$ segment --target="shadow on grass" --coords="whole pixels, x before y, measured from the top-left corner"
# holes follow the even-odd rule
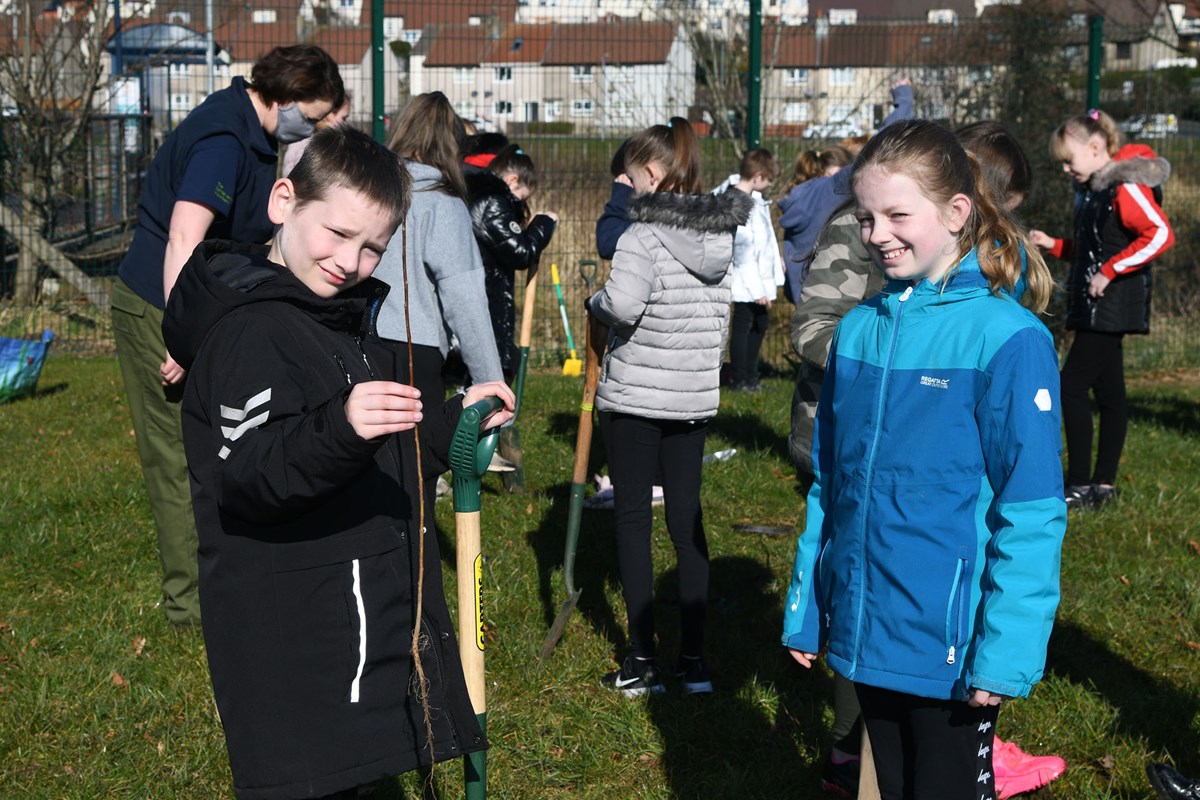
[[[1188,398],[1177,396],[1152,396],[1140,395],[1129,402],[1129,417],[1131,422],[1142,421],[1153,423],[1163,428],[1187,435],[1195,435],[1200,433],[1200,406]]]
[[[1061,619],[1056,622],[1048,647],[1047,670],[1081,685],[1091,687],[1118,711],[1115,726],[1132,739],[1143,739],[1151,751],[1171,753],[1179,761],[1180,767],[1188,775],[1200,771],[1200,761],[1196,758],[1200,742],[1192,722],[1200,708],[1200,698],[1148,673],[1075,624]]]
[[[709,420],[708,429],[710,437],[715,436],[727,441],[739,450],[764,450],[773,454],[786,465],[791,466],[786,435],[782,435],[754,414],[738,414],[723,412]]]
[[[712,695],[683,696],[677,681],[668,679],[668,693],[649,698],[650,714],[664,741],[662,768],[676,797],[816,797],[819,772],[819,760],[806,761],[797,750],[797,739],[824,743],[827,738],[823,714],[834,688],[824,669],[805,671],[788,658],[779,642],[782,625],[782,603],[774,590],[771,570],[753,558],[735,556],[714,558],[711,567],[706,655],[715,689]],[[678,649],[679,616],[678,571],[673,569],[659,577],[656,587],[655,614],[660,634],[660,660],[670,676]]]

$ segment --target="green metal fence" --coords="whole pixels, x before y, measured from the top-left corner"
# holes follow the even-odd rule
[[[1065,115],[1085,108],[1088,22],[1074,15],[1036,16],[1021,6],[995,7],[982,18],[950,9],[916,21],[851,19],[839,11],[805,20],[796,4],[775,1],[764,8],[757,55],[742,4],[651,4],[599,0],[586,4],[547,0],[442,2],[293,0],[284,3],[218,3],[210,11],[200,2],[159,2],[150,17],[111,18],[112,11],[33,17],[15,3],[10,19],[0,18],[0,178],[0,336],[30,336],[51,327],[61,348],[111,352],[112,342],[104,297],[129,238],[141,177],[159,142],[209,91],[248,71],[255,58],[276,45],[310,40],[330,51],[355,99],[350,122],[370,131],[385,123],[415,93],[443,91],[462,116],[481,129],[501,129],[533,157],[541,184],[530,205],[559,213],[561,223],[542,265],[559,264],[573,326],[583,326],[580,261],[596,258],[594,225],[610,192],[610,157],[626,135],[675,115],[689,118],[701,136],[705,179],[713,187],[735,170],[748,133],[755,130],[782,163],[781,189],[800,151],[825,147],[846,135],[872,133],[889,109],[889,86],[905,76],[915,83],[916,114],[955,126],[986,118],[1001,119],[1022,139],[1037,171],[1035,190],[1018,214],[1030,225],[1067,235],[1071,220],[1071,186],[1047,151],[1047,136]],[[1173,163],[1164,205],[1176,228],[1178,245],[1155,265],[1155,331],[1128,344],[1133,368],[1172,367],[1200,362],[1195,247],[1199,208],[1200,130],[1200,71],[1178,56],[1174,33],[1128,17],[1105,21],[1100,104]],[[566,347],[547,274],[540,284],[533,357],[546,366],[560,361]],[[790,304],[780,298],[763,354],[767,367],[788,372]],[[762,63],[757,83],[761,108],[749,108],[750,63]]]

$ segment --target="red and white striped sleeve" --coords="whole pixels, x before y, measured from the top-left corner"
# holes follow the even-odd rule
[[[1137,271],[1171,247],[1175,241],[1174,233],[1166,216],[1154,198],[1152,190],[1144,185],[1125,183],[1117,187],[1114,205],[1120,224],[1127,230],[1137,235],[1134,241],[1101,266],[1101,272],[1110,279]]]

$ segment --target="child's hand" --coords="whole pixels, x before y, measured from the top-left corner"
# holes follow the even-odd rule
[[[772,304],[771,298],[766,296],[756,299],[755,303],[759,305],[765,306],[769,309]]]
[[[472,385],[465,393],[463,402],[464,408],[487,397],[499,397],[504,403],[504,407],[485,419],[480,430],[488,430],[501,426],[513,418],[515,405],[515,396],[512,390],[504,383],[500,381]]]
[[[183,381],[186,371],[173,358],[168,351],[165,355],[165,360],[160,366],[160,374],[161,382],[164,387],[178,384]]]
[[[1039,230],[1035,229],[1029,232],[1030,241],[1036,246],[1044,250],[1048,250],[1052,248],[1055,242],[1054,238]]]
[[[968,705],[972,707],[997,706],[1008,698],[1002,695],[992,693],[979,689],[970,690],[968,701]]]
[[[791,648],[787,648],[788,652],[797,663],[806,668],[811,668],[817,659],[817,654],[802,651]]]
[[[414,387],[390,381],[373,381],[356,384],[345,402],[346,419],[361,438],[368,440],[411,429],[423,418],[420,392]]]
[[[906,86],[904,85],[912,86],[912,80],[906,77],[898,80],[892,84],[891,89],[895,89],[901,86]]]
[[[631,180],[626,173],[621,173],[614,178],[615,183],[620,183],[632,187],[632,183]]]
[[[559,217],[556,212],[546,211],[537,212],[539,216],[545,216],[549,218],[556,223],[559,221]]]
[[[1090,280],[1088,288],[1088,295],[1094,298],[1099,298],[1103,296],[1106,288],[1111,281],[1101,272],[1097,272]]]

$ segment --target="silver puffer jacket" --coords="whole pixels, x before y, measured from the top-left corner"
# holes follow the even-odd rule
[[[632,199],[627,213],[632,224],[619,240],[608,282],[590,301],[590,311],[611,329],[597,394],[597,409],[658,419],[697,420],[714,416],[719,404],[719,376],[728,324],[733,237],[737,226],[745,224],[754,205],[751,197],[734,189],[720,195],[684,195],[660,192]]]

